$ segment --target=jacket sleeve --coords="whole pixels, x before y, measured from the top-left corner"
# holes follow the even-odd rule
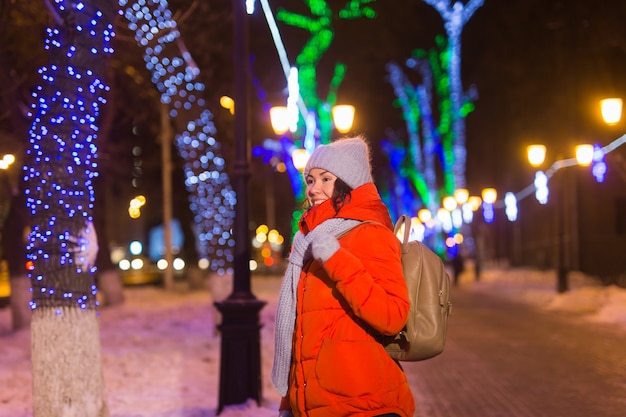
[[[404,279],[401,260],[401,250],[399,241],[390,230],[381,225],[361,225],[340,240],[341,247],[322,265],[331,280],[335,281],[337,289],[345,299],[355,315],[363,320],[378,332],[387,335],[392,335],[400,331],[406,323],[410,306],[407,289]]]

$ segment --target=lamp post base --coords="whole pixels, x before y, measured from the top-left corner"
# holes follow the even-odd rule
[[[218,327],[221,333],[221,350],[220,373],[219,400],[217,414],[220,414],[224,406],[244,403],[249,399],[253,399],[260,405],[262,383],[261,379],[260,334],[259,312],[266,302],[258,299],[253,298],[228,298],[222,301],[214,303],[222,315],[222,323]]]

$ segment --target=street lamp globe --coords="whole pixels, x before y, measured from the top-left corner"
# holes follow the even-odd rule
[[[452,212],[457,206],[457,202],[455,198],[451,196],[445,196],[442,202],[443,207],[450,212]]]
[[[603,119],[606,123],[610,125],[615,124],[619,122],[621,118],[622,108],[623,103],[621,98],[608,98],[600,101],[601,108],[601,112]]]
[[[475,196],[470,196],[468,199],[468,203],[472,211],[477,211],[480,207],[482,203],[482,201],[481,197]]]
[[[575,150],[576,154],[576,159],[579,165],[584,166],[588,166],[592,163],[593,159],[594,151],[593,145],[589,144],[584,144],[576,146]]]
[[[534,144],[536,145],[531,145],[527,147],[527,154],[529,163],[534,167],[537,167],[543,164],[546,154],[546,147],[543,145]]]
[[[427,223],[432,220],[432,214],[430,210],[425,208],[423,208],[418,211],[418,219],[423,223]]]
[[[8,169],[11,164],[15,162],[15,156],[12,154],[5,154],[1,160],[0,158],[0,169]]]
[[[454,192],[454,197],[456,201],[459,205],[461,205],[465,204],[468,200],[469,196],[469,192],[467,189],[461,188],[460,189],[456,189]]]
[[[485,203],[492,204],[497,200],[497,191],[493,188],[486,188],[482,190],[482,199]]]
[[[332,115],[335,127],[340,133],[348,133],[351,129],[353,124],[355,112],[355,107],[351,105],[337,105],[332,107]]]
[[[285,106],[276,106],[271,108],[270,109],[270,118],[271,124],[273,129],[276,134],[281,135],[288,131],[290,125],[288,108]]]
[[[304,148],[299,148],[293,150],[291,155],[294,166],[298,171],[303,172],[307,162],[308,162],[309,156],[308,152]]]

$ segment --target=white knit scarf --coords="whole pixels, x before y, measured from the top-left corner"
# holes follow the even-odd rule
[[[310,247],[315,235],[319,233],[326,233],[339,236],[362,222],[356,220],[333,218],[327,220],[320,224],[312,231],[305,236],[299,230],[294,237],[288,265],[282,283],[278,303],[275,327],[275,345],[274,360],[272,372],[272,381],[281,395],[285,396],[288,389],[288,381],[292,351],[292,341],[296,315],[297,291],[299,279],[303,266],[311,256]]]

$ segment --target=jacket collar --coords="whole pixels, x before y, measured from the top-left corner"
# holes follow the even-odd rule
[[[317,206],[312,207],[304,213],[299,223],[301,231],[306,234],[324,221],[331,218],[343,218],[363,221],[367,220],[381,223],[393,230],[393,228],[387,207],[383,203],[376,187],[374,183],[367,183],[351,191],[350,197],[337,214],[335,211],[329,199]]]

